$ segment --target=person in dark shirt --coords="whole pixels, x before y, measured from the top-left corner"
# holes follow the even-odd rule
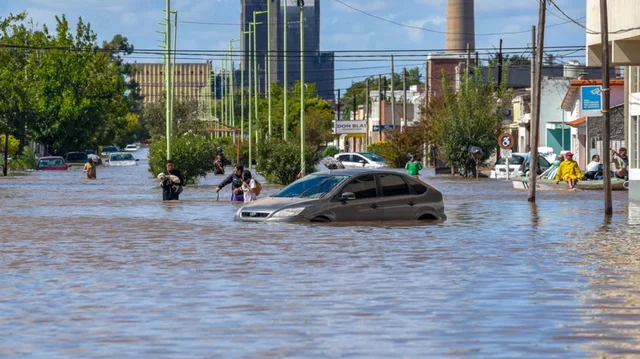
[[[166,170],[160,175],[162,181],[161,185],[163,189],[163,201],[172,200],[179,200],[179,194],[182,192],[185,181],[183,174],[177,169],[175,169],[175,165],[173,161],[168,160],[166,164]],[[176,176],[178,179],[178,181],[171,181],[170,175]]]
[[[216,188],[216,192],[218,192],[224,187],[229,184],[232,184],[232,201],[244,201],[242,186],[243,182],[242,179],[242,175],[244,170],[244,166],[240,164],[237,164],[234,169],[233,173],[225,178]]]

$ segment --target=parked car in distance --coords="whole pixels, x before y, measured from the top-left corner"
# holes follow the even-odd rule
[[[36,170],[50,170],[67,171],[68,167],[63,157],[59,156],[49,156],[45,157],[40,157],[37,165]]]
[[[287,186],[271,197],[264,198],[241,207],[236,213],[235,219],[239,221],[256,222],[315,222],[360,221],[415,220],[446,220],[442,193],[435,188],[417,179],[398,172],[372,169],[341,169],[310,174]]]
[[[129,152],[134,152],[138,150],[140,148],[135,144],[129,144],[125,147],[124,151]]]
[[[87,163],[88,159],[88,155],[84,152],[68,152],[65,156],[65,160],[66,162],[69,167],[74,166],[83,166]]]
[[[339,153],[334,156],[337,160],[341,161],[343,165],[347,168],[384,168],[388,167],[385,162],[383,158],[373,153],[367,152],[348,152],[346,153]]]
[[[131,153],[126,153],[114,152],[116,153],[111,153],[105,165],[114,166],[133,166],[137,165],[137,161]]]
[[[104,157],[109,157],[110,154],[115,152],[119,152],[119,148],[116,146],[104,146],[99,154]]]
[[[524,175],[521,169],[522,163],[524,162],[526,153],[513,153],[509,159],[509,177],[522,176]],[[491,173],[491,178],[504,179],[507,177],[507,165],[506,158],[502,157],[497,160],[494,168]],[[552,165],[542,156],[542,155],[538,155],[538,160],[542,173]]]

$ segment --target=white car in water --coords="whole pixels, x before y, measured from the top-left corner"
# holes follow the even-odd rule
[[[130,144],[125,147],[124,151],[129,152],[134,152],[138,150],[139,148],[140,147],[135,144]]]
[[[364,168],[375,169],[386,168],[388,167],[383,158],[373,153],[367,152],[349,152],[347,153],[339,153],[334,156],[334,158],[341,162],[345,168]]]
[[[131,153],[126,153],[114,152],[116,153],[111,153],[105,164],[109,166],[136,166],[138,159],[135,159]]]

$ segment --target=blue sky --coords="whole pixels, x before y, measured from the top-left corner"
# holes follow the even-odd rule
[[[161,36],[154,31],[163,29],[158,23],[163,20],[164,0],[7,0],[0,2],[0,14],[16,13],[25,10],[40,24],[54,24],[54,15],[65,14],[69,20],[74,22],[81,15],[85,22],[90,22],[102,42],[119,33],[127,37],[137,49],[156,49]],[[396,25],[376,19],[355,11],[333,0],[321,0],[321,50],[363,50],[443,49],[446,35]],[[476,44],[477,49],[498,47],[500,38],[504,41],[504,47],[528,47],[531,38],[530,27],[537,24],[538,0],[475,0]],[[378,16],[404,24],[439,31],[446,31],[446,0],[341,0],[352,6]],[[239,37],[240,25],[205,25],[178,23],[178,49],[217,50],[228,50],[228,40]],[[238,24],[240,20],[240,0],[172,0],[172,8],[179,10],[179,20]],[[389,72],[385,62],[355,62],[351,59],[337,58],[336,63],[336,87],[345,88],[354,80],[350,77],[374,75]],[[585,45],[585,31],[573,22],[547,28],[545,46]],[[570,16],[584,24],[585,1],[577,0],[554,0]],[[546,24],[551,25],[566,22],[558,10],[550,6]],[[398,70],[403,66],[413,67],[424,62],[424,58],[402,58],[396,61]],[[578,60],[584,63],[584,52],[580,51],[569,55],[565,60]],[[141,62],[161,62],[160,58],[143,59],[139,54],[134,60]],[[520,34],[486,35],[481,34],[513,32],[524,31]],[[200,55],[194,61],[205,61],[204,57]]]

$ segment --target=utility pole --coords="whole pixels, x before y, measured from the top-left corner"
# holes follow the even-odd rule
[[[256,40],[257,26],[255,25],[262,24],[255,22],[255,16],[257,12],[254,12],[254,20],[251,24],[253,28],[253,68],[254,84],[253,82],[254,90],[254,106],[255,124],[257,129],[259,127],[258,106],[258,77],[257,54],[257,44]],[[257,142],[257,136],[256,139]]]
[[[370,107],[370,87],[369,78],[367,78],[366,81],[366,88],[365,107],[364,111],[366,124],[367,126],[365,138],[365,148],[369,146],[370,141],[371,141],[369,133],[370,129],[370,113],[369,115]]]
[[[172,130],[173,130],[172,115],[172,109],[171,72],[171,17],[170,19],[171,11],[171,0],[166,0],[166,37],[166,45],[167,49],[165,59],[165,75],[166,109],[166,130],[167,160],[171,160]]]
[[[608,31],[608,23],[607,0],[600,0],[601,35],[602,53],[602,72],[603,76],[602,95],[603,131],[603,152],[604,152],[610,149],[610,88],[609,67],[610,63],[609,54]],[[613,215],[612,206],[611,179],[610,167],[610,163],[605,163],[603,167],[604,202],[605,210],[605,215]],[[609,161],[607,156],[603,153],[603,160]]]
[[[271,91],[271,64],[272,60],[271,45],[271,28],[272,24],[271,13],[271,0],[267,0],[267,52],[266,59],[268,59],[267,64],[267,74],[265,82],[265,88],[267,93],[268,103],[268,136],[271,140],[272,132],[272,114]]]
[[[392,101],[391,113],[393,129],[395,130],[396,126],[395,105],[395,89],[394,85],[395,81],[394,64],[394,55],[391,55],[391,90],[392,96],[391,103]]]
[[[252,40],[253,26],[250,22],[248,34],[249,35],[248,44],[248,51],[245,55],[245,59],[247,59],[248,63],[247,70],[248,68],[248,126],[249,154],[248,161],[249,159],[248,168],[251,169],[252,167],[252,125],[253,120],[252,113],[252,100],[251,95],[252,91],[252,76],[251,72],[252,60]]]
[[[404,97],[403,102],[403,120],[402,129],[407,126],[407,76],[406,67],[404,67],[403,70],[403,93]]]
[[[382,121],[382,113],[383,109],[382,102],[383,97],[382,94],[382,77],[379,73],[378,80],[378,100],[379,114],[378,118],[379,126],[378,133],[379,131],[379,141],[382,141],[382,130],[383,126]]]
[[[305,123],[304,117],[305,111],[305,99],[304,94],[305,90],[304,75],[304,7],[304,0],[298,0],[298,5],[300,8],[300,99],[301,103],[300,122],[301,134],[300,132],[301,148],[301,172],[303,176],[305,173]]]
[[[338,123],[341,119],[340,112],[340,103],[341,93],[341,89],[337,89],[337,109],[336,116],[334,124],[334,134],[337,135],[338,133]],[[339,137],[336,137],[336,147],[339,147]]]
[[[287,141],[288,133],[288,72],[288,59],[287,55],[288,47],[287,39],[288,25],[288,17],[287,12],[288,4],[288,0],[284,0],[285,4],[284,5],[283,14],[284,18],[283,41],[283,61],[284,65],[283,82],[284,87],[283,88],[283,104],[284,108],[283,115],[283,137],[284,141]]]
[[[498,71],[498,75],[497,73],[498,79],[498,86],[499,88],[502,84],[503,60],[502,48],[503,44],[503,40],[501,39],[500,38],[499,45],[499,51],[497,55]]]
[[[533,103],[535,99],[535,90],[534,86],[536,75],[535,76],[536,66],[535,68],[536,60],[535,62],[536,56],[536,26],[532,26],[531,31],[532,29],[531,38],[531,50],[530,87],[530,126],[533,119]],[[531,130],[531,126],[529,132],[529,138],[528,145],[530,150],[531,145],[532,141]],[[525,147],[524,152],[529,152]]]
[[[4,148],[4,156],[3,175],[6,177],[8,174],[8,153],[9,147],[8,149],[9,141],[9,119],[7,116],[6,120]]]
[[[213,78],[213,87],[214,97],[213,95],[214,101],[214,117],[218,119],[219,120],[217,109],[217,67],[215,67],[213,73],[214,71]]]
[[[534,91],[535,99],[532,103],[533,112],[531,127],[532,132],[531,137],[532,142],[530,155],[529,193],[528,202],[535,202],[538,156],[539,121],[540,121],[540,101],[542,70],[542,60],[544,45],[545,17],[546,13],[546,0],[539,2],[539,13],[538,34],[536,50],[535,69],[535,87]]]
[[[425,93],[424,98],[424,108],[427,109],[429,108],[429,95],[430,91],[429,86],[429,66],[428,61],[425,61],[425,82],[424,89]],[[429,148],[429,144],[425,142],[423,146],[423,164],[425,168],[429,168],[428,154]]]

